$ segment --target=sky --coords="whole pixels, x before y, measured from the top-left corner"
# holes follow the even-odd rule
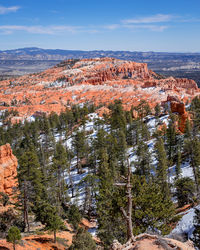
[[[182,52],[200,52],[200,0],[0,0],[0,50],[14,49],[28,47],[36,47],[54,49],[91,50],[118,50],[141,51]]]

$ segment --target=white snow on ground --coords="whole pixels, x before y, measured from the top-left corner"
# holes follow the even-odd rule
[[[88,168],[84,168],[82,174],[78,174],[77,171],[76,167],[75,169],[76,163],[76,159],[73,159],[71,166],[70,177],[68,173],[66,173],[66,178],[65,178],[67,186],[68,185],[72,184],[70,183],[72,182],[74,190],[74,197],[71,197],[72,195],[72,191],[71,187],[68,191],[68,193],[71,198],[71,202],[74,204],[75,204],[81,208],[84,202],[85,194],[84,185],[81,185],[81,181],[87,176],[89,171]],[[70,179],[71,177],[71,181]]]
[[[154,150],[154,148],[156,140],[155,138],[150,140],[147,142],[147,144],[150,152],[151,154]]]
[[[97,228],[95,227],[93,228],[89,228],[88,231],[94,238],[97,234]]]
[[[72,202],[76,200],[80,206],[84,200],[84,187],[79,185],[82,179],[88,175],[88,169],[84,169],[84,174],[78,174],[76,168],[76,159],[74,158],[70,167],[71,169],[71,178],[74,184],[75,188],[75,195],[80,197],[72,198]],[[85,126],[81,126],[77,129],[80,131],[85,130],[88,135],[87,136],[88,143],[90,144],[93,139],[96,138],[97,132],[97,127],[94,123],[99,119],[100,119],[96,113],[92,113],[88,115],[88,119],[86,122]],[[168,114],[157,119],[153,116],[147,116],[148,121],[147,124],[150,131],[153,129],[153,131],[159,122],[168,124],[169,116]],[[154,146],[155,148],[156,139],[154,138],[146,142],[148,146],[151,156],[151,160],[152,165],[156,168],[157,164],[157,160],[155,157],[155,151]],[[132,167],[132,171],[135,171],[135,164],[134,164],[137,160],[136,152],[137,148],[135,147],[131,147],[127,149],[127,154]],[[182,174],[181,172],[182,177],[188,177],[193,178],[193,172],[189,162],[183,162],[181,165]],[[67,148],[72,149],[72,138],[74,133],[66,140],[64,135],[61,136],[58,132],[55,137],[57,141],[62,139],[63,143]],[[175,165],[170,168],[170,182],[173,183],[175,176]],[[110,129],[108,125],[100,125],[98,126],[104,129],[107,133]],[[70,184],[68,173],[66,173],[66,180],[67,184]],[[71,197],[71,192],[69,189],[69,194]]]
[[[160,121],[164,123],[168,126],[169,122],[169,115],[167,115],[160,117],[159,120]]]
[[[190,165],[190,163],[188,160],[187,162],[183,162],[181,165],[181,177],[189,177],[193,179],[194,179],[194,176],[192,168]],[[169,169],[170,171],[170,182],[173,183],[174,181],[175,175],[176,177],[175,169],[175,165],[173,166]]]
[[[54,137],[56,142],[62,141],[65,140],[65,133],[59,134],[61,133],[54,133]]]
[[[70,139],[69,137],[65,143],[63,144],[68,147],[66,148],[72,149],[72,140],[73,140],[71,136]]]
[[[26,120],[29,122],[34,122],[35,121],[35,117],[33,116],[29,116],[31,117],[27,117]]]
[[[149,129],[150,134],[152,135],[156,130],[158,125],[161,125],[165,123],[167,127],[169,123],[169,115],[165,115],[160,117],[161,118],[155,118],[155,117],[151,115],[152,116],[147,116],[146,121],[147,119],[147,125]]]
[[[192,237],[192,234],[194,230],[194,224],[193,222],[195,214],[195,208],[191,208],[193,209],[188,210],[182,218],[178,223],[176,227],[172,230],[171,234],[187,234],[189,239],[190,238]],[[200,205],[199,204],[196,208],[200,209]]]
[[[157,123],[157,119],[156,118],[153,118],[149,119],[149,120],[147,124],[149,128],[154,128],[155,130]]]

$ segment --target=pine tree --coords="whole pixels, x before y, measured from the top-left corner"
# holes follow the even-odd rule
[[[175,122],[175,116],[171,114],[168,126],[166,131],[167,141],[167,152],[170,166],[171,165],[173,164],[173,159],[175,155],[176,151],[177,141],[177,136]]]
[[[141,121],[140,120],[141,126],[140,124],[140,129],[141,139],[145,141],[148,141],[150,139],[150,135],[147,124]]]
[[[72,144],[75,152],[76,153],[77,163],[77,171],[79,174],[82,173],[82,165],[81,161],[86,155],[86,149],[87,151],[86,143],[86,139],[85,132],[83,131],[76,131],[75,135],[74,135]]]
[[[117,150],[118,152],[118,156],[121,172],[121,174],[125,174],[126,170],[125,169],[125,163],[127,156],[126,158],[126,153],[127,147],[126,138],[124,132],[120,130],[117,134],[118,134],[117,142],[118,146]]]
[[[191,107],[190,107],[194,115],[193,120],[193,125],[192,132],[193,136],[196,136],[199,131],[200,127],[200,99],[198,96],[194,98],[191,103]]]
[[[54,242],[56,242],[56,232],[64,225],[61,219],[58,215],[56,209],[56,208],[45,202],[42,202],[38,207],[36,211],[36,221],[40,221],[41,223],[45,225],[47,230],[50,230],[54,232]]]
[[[187,119],[185,127],[185,129],[184,133],[185,131],[184,136],[186,138],[191,138],[192,133],[191,124],[190,120],[188,119]]]
[[[110,171],[109,172],[108,156],[105,150],[103,148],[101,151],[101,155],[99,165],[98,175],[99,179],[98,188],[97,203],[97,207],[98,229],[98,235],[103,241],[105,245],[110,245],[114,238],[114,230],[112,226],[113,224],[114,219],[111,215],[111,212],[113,208],[113,206],[112,202],[114,197],[113,196],[113,180]]]
[[[156,149],[156,157],[158,161],[157,167],[156,170],[156,174],[157,180],[159,184],[160,185],[163,192],[165,193],[166,197],[169,195],[169,189],[167,179],[167,168],[168,170],[167,159],[166,152],[164,146],[163,140],[160,137],[156,143],[155,147]]]
[[[184,178],[178,179],[175,183],[176,191],[176,195],[178,202],[179,207],[181,207],[189,203],[194,203],[194,197],[195,187],[194,182],[191,178],[187,177],[182,177]]]
[[[140,175],[145,177],[148,181],[151,175],[152,166],[151,165],[151,157],[149,151],[148,145],[145,142],[141,141],[140,141],[138,145],[136,153],[137,157],[136,166],[136,173]]]
[[[193,233],[194,239],[192,239],[195,244],[196,248],[199,249],[200,249],[200,210],[196,208],[195,210],[194,225],[194,229]]]
[[[58,132],[61,128],[61,125],[59,117],[55,112],[52,112],[49,117],[49,124],[52,129],[57,128]]]
[[[90,215],[92,211],[93,200],[94,200],[96,195],[97,189],[97,183],[98,181],[96,176],[92,172],[82,179],[82,180],[79,185],[82,186],[84,186],[85,190],[85,194],[84,205],[84,214],[87,214],[90,218]]]
[[[125,114],[123,109],[121,100],[115,100],[113,105],[111,105],[111,115],[110,119],[111,127],[112,130],[119,129],[123,131],[124,133],[126,130],[126,119]]]
[[[44,197],[44,187],[42,183],[42,174],[39,163],[38,158],[34,150],[31,151],[27,151],[20,157],[19,162],[19,166],[18,177],[20,184],[24,182],[25,181],[29,181],[31,184],[34,190],[33,189],[34,193],[32,195],[32,199],[35,203]]]
[[[82,228],[79,228],[77,232],[73,237],[72,246],[68,249],[73,250],[94,250],[96,249],[96,245],[95,242],[92,237],[90,233],[86,231]]]
[[[163,192],[160,186],[156,183],[151,180],[148,184],[144,177],[134,176],[132,183],[133,183],[132,193],[133,199],[133,212],[132,216],[133,224],[133,234],[135,235],[143,233],[147,230],[154,232],[160,230],[164,234],[169,233],[170,229],[170,222],[173,217],[174,213],[174,207],[172,202],[170,198],[166,197],[165,192]]]
[[[65,203],[66,199],[66,190],[67,188],[65,180],[65,171],[69,168],[69,164],[67,158],[67,153],[63,145],[60,142],[56,144],[56,149],[53,158],[52,174],[52,178],[54,179],[53,183],[54,183],[53,187],[50,189],[56,189],[56,196],[58,203]]]
[[[16,227],[14,226],[10,228],[8,232],[8,234],[6,238],[7,241],[12,243],[13,244],[13,248],[14,250],[16,249],[16,245],[19,240],[21,239],[21,237],[20,230]]]
[[[143,121],[143,118],[151,113],[151,110],[149,105],[145,100],[141,100],[139,104],[136,108],[137,112],[138,111],[139,116]]]
[[[69,209],[67,213],[67,217],[70,224],[72,224],[72,225],[76,231],[78,228],[79,224],[81,220],[81,215],[79,211],[79,209],[76,205],[72,204]]]
[[[36,209],[40,201],[46,199],[46,194],[44,186],[42,180],[42,173],[40,167],[40,166],[36,153],[33,151],[26,151],[19,159],[19,165],[18,176],[20,192],[19,197],[23,205],[23,211],[25,228],[29,229],[29,213],[32,209],[32,211]]]
[[[161,112],[161,108],[159,104],[157,103],[155,107],[155,114],[156,118],[158,118]]]
[[[200,142],[198,138],[190,139],[185,140],[184,149],[185,153],[189,155],[191,166],[192,167],[195,181],[196,188],[197,194],[199,197],[200,185],[199,187],[200,183]]]
[[[139,143],[140,131],[141,124],[140,120],[133,120],[132,124],[129,127],[127,131],[127,144],[131,146],[134,146],[138,144]]]

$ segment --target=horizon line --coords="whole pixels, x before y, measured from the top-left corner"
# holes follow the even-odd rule
[[[143,53],[175,53],[182,54],[186,53],[191,54],[200,54],[200,51],[190,52],[192,51],[157,51],[149,50],[145,51],[139,50],[119,50],[105,49],[107,50],[101,49],[88,50],[78,49],[73,49],[55,48],[48,48],[36,47],[32,46],[30,47],[24,47],[8,49],[0,49],[0,52],[11,51],[15,50],[32,49],[49,50],[55,50],[72,51],[90,52],[96,52],[100,51],[107,52],[129,52],[134,53],[132,52]]]

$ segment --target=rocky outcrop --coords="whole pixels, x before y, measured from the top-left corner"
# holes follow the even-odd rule
[[[105,115],[109,115],[110,114],[110,110],[109,109],[105,107],[102,107],[98,109],[94,112],[97,113],[99,117],[103,117]]]
[[[17,167],[18,165],[17,158],[13,155],[12,150],[10,146],[10,144],[6,144],[2,146],[0,146],[0,192],[2,192],[6,194],[10,197],[15,193],[14,188],[17,187],[17,178],[16,180],[17,172]]]
[[[167,98],[167,102],[180,102],[180,99],[176,96],[172,96],[168,95]]]
[[[178,128],[183,134],[185,130],[185,126],[187,119],[190,119],[189,115],[186,111],[185,108],[185,104],[181,102],[171,101],[170,104],[171,109],[172,113],[178,113],[179,117]]]
[[[176,80],[176,87],[179,88],[184,88],[190,90],[192,89],[194,91],[198,89],[198,87],[195,81],[190,79],[184,78],[179,78],[177,79]]]
[[[177,114],[182,115],[186,113],[185,106],[185,104],[184,103],[172,101],[173,102],[170,102],[171,109],[172,113],[179,113]]]
[[[111,248],[113,250],[130,250],[134,249],[141,250],[161,250],[172,249],[191,250],[195,250],[195,249],[191,241],[186,242],[184,243],[177,240],[172,239],[168,238],[165,238],[154,235],[143,234],[136,237],[135,240],[131,240],[126,243],[127,244],[122,245],[117,241],[114,242]]]

